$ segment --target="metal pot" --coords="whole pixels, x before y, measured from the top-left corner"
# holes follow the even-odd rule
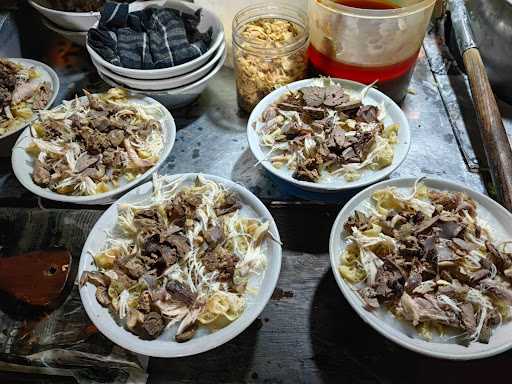
[[[512,0],[465,0],[471,19],[473,32],[480,51],[495,93],[508,102],[512,102]]]

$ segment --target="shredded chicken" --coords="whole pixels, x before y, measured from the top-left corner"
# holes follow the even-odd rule
[[[175,341],[184,342],[193,337],[200,326],[214,331],[225,326],[239,317],[245,309],[247,294],[256,287],[249,287],[249,278],[261,274],[266,268],[265,242],[268,232],[268,222],[245,216],[240,212],[241,204],[237,196],[222,185],[203,177],[199,177],[191,183],[155,175],[153,181],[154,191],[151,197],[139,202],[120,206],[117,224],[103,250],[94,256],[97,271],[84,273],[81,279],[81,285],[90,283],[96,286],[98,302],[111,309],[115,318],[126,319],[126,329],[145,339],[156,339],[165,329],[176,325]]]
[[[416,182],[413,193],[407,196],[392,188],[375,191],[372,196],[373,206],[368,213],[357,211],[346,221],[344,228],[348,243],[342,255],[339,271],[344,278],[355,286],[369,311],[383,306],[392,312],[397,318],[411,323],[424,338],[431,339],[432,330],[440,331],[451,330],[456,332],[455,340],[464,345],[477,341],[487,343],[495,326],[510,319],[512,300],[511,279],[506,270],[512,265],[512,255],[502,247],[495,246],[492,240],[490,227],[477,215],[477,203],[465,194],[458,192],[443,192],[430,189],[423,184]]]

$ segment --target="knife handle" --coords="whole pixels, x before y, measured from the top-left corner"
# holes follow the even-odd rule
[[[496,189],[498,200],[510,211],[512,211],[512,149],[490,84],[488,78],[479,50],[476,48],[468,48],[463,55],[463,60],[469,80],[474,105],[480,125],[481,138],[483,143],[493,182]]]

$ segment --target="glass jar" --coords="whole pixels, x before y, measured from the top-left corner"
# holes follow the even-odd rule
[[[277,5],[267,3],[251,6],[243,9],[233,18],[233,54],[236,84],[238,104],[241,109],[249,113],[262,98],[277,88],[295,81],[303,79],[307,76],[307,50],[309,42],[309,29],[306,13],[297,7],[281,4]]]
[[[309,13],[309,21],[311,29],[311,43],[309,53],[309,60],[316,71],[323,75],[352,80],[367,84],[377,81],[377,88],[399,103],[405,96],[407,89],[436,0],[310,0]]]

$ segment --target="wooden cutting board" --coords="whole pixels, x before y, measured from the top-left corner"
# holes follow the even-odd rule
[[[63,248],[55,248],[46,250],[30,252],[7,257],[0,257],[0,293],[10,301],[7,305],[11,308],[21,306],[31,306],[36,311],[46,311],[56,308],[60,303],[66,290],[72,269],[70,252]]]

